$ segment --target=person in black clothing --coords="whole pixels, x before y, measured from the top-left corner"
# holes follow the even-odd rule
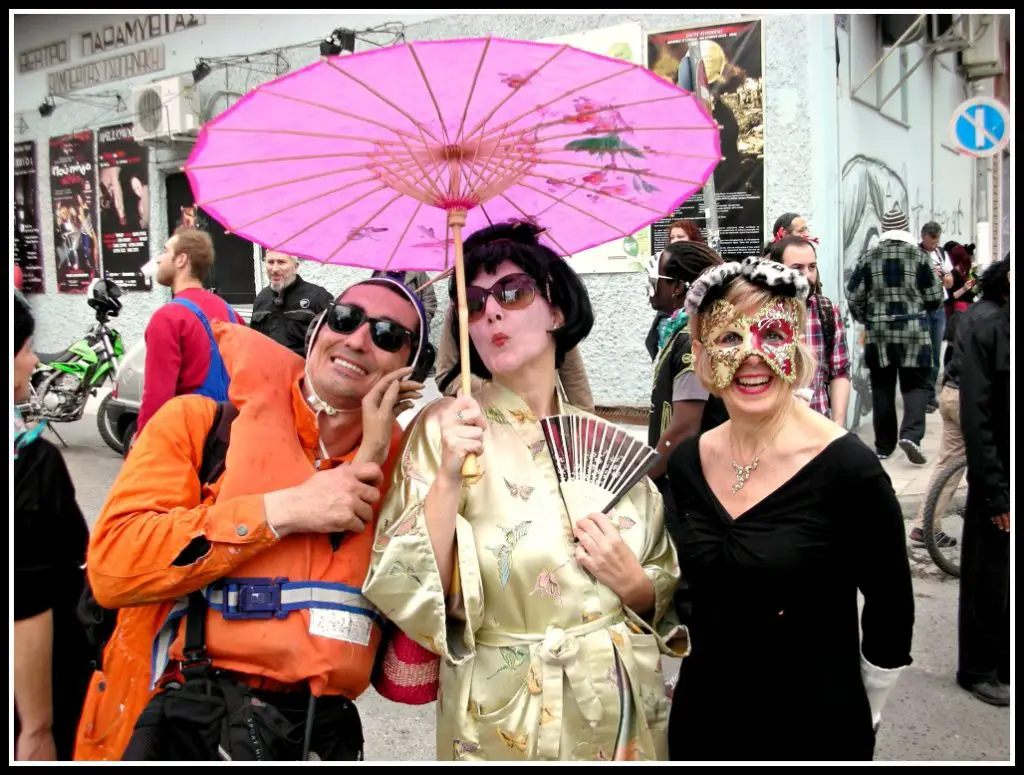
[[[76,730],[91,674],[91,652],[75,610],[85,584],[83,567],[88,541],[88,527],[75,499],[74,485],[59,451],[40,435],[43,426],[28,427],[14,408],[14,679],[16,760],[72,760]],[[14,308],[14,403],[27,399],[29,378],[37,361],[30,345],[34,324],[27,304],[15,293]]]
[[[959,616],[959,646],[957,682],[977,698],[992,705],[1007,706],[1010,701],[1010,631],[1009,606],[1010,560],[1010,255],[986,269],[981,281],[982,299],[964,313],[955,345],[954,361],[960,361],[960,413],[967,458],[968,495],[962,540]]]
[[[669,224],[668,232],[669,244],[689,241],[707,244],[700,228],[694,221],[686,219],[677,219]],[[667,312],[657,311],[645,341],[645,345],[653,362],[657,359],[659,351],[659,339],[674,308]],[[652,264],[657,261],[657,256],[652,256]]]
[[[651,306],[659,313],[668,316],[668,324],[659,332],[658,353],[655,363],[649,422],[648,442],[662,457],[649,474],[668,500],[668,489],[664,477],[668,459],[682,441],[719,425],[728,418],[721,400],[711,394],[701,383],[693,369],[690,338],[687,327],[688,317],[682,306],[688,288],[704,270],[723,263],[721,256],[705,244],[684,241],[670,244],[660,253],[657,270],[650,277]]]
[[[298,274],[298,260],[289,255],[270,250],[264,257],[264,264],[270,284],[259,293],[254,301],[251,327],[305,358],[305,336],[311,322],[333,302],[333,297],[325,288],[303,280]]]
[[[683,444],[670,459],[668,477],[678,515],[676,525],[669,524],[692,605],[688,625],[692,647],[681,666],[669,723],[669,751],[671,760],[872,760],[883,704],[904,667],[911,663],[914,600],[900,506],[884,469],[867,445],[796,398],[794,392],[810,380],[815,362],[800,338],[805,329],[808,283],[802,275],[775,263],[752,258],[712,268],[692,284],[687,296],[696,372],[706,387],[724,400],[730,419],[726,423]],[[849,542],[851,524],[865,541]],[[858,624],[858,590],[864,597],[863,614]]]

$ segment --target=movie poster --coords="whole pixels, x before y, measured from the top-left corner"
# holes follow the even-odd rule
[[[764,152],[763,43],[761,21],[754,21],[709,25],[648,35],[648,67],[656,74],[703,98],[716,122],[721,126],[720,135],[723,159],[713,173],[718,229],[718,250],[726,260],[759,255],[764,242]],[[696,193],[670,217],[655,223],[652,228],[653,250],[660,251],[668,243],[668,226],[674,218],[695,220],[707,237],[707,223],[704,191]],[[691,59],[688,55],[691,50],[700,55]]]
[[[23,281],[22,289],[24,293],[44,293],[45,282],[38,214],[36,145],[34,141],[18,143],[14,144],[14,263],[21,269]]]
[[[78,133],[50,139],[51,198],[53,207],[55,256],[59,293],[85,293],[90,282],[100,274],[100,251],[97,236],[95,205],[95,153],[93,131],[88,130]]]
[[[133,124],[101,128],[97,137],[97,153],[99,172],[100,226],[102,244],[104,276],[116,282],[124,289],[130,291],[149,291],[152,287],[151,280],[141,273],[141,268],[149,259],[150,190],[148,178],[148,151],[134,140]]]

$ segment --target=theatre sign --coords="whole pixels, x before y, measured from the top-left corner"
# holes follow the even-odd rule
[[[165,44],[159,40],[166,36],[196,28],[206,24],[206,16],[193,14],[148,14],[75,34],[72,40],[77,42],[76,56],[89,60],[47,74],[49,93],[55,96],[161,71],[166,67]],[[25,52],[34,54],[33,60],[27,58],[23,66],[27,69],[41,69],[47,60],[53,64],[67,62],[67,43],[63,51]],[[143,44],[141,48],[114,54],[122,49]],[[102,54],[113,54],[99,59],[90,59]]]

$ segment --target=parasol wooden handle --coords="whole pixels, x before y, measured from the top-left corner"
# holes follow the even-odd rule
[[[468,307],[466,301],[466,282],[463,258],[462,228],[465,224],[466,214],[465,210],[450,210],[448,214],[448,223],[452,230],[455,253],[455,266],[459,328],[459,337],[462,395],[470,396],[472,391],[469,357]],[[470,454],[465,457],[461,470],[463,478],[470,478],[479,476],[481,472],[476,455]]]

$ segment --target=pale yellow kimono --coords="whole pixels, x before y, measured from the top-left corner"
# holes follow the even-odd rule
[[[456,548],[462,595],[455,606],[444,598],[424,519],[423,503],[440,462],[440,413],[449,399],[442,399],[425,408],[406,432],[400,464],[381,512],[364,596],[414,640],[442,657],[437,722],[438,760],[562,760],[667,759],[668,703],[661,668],[661,653],[682,656],[688,649],[683,628],[666,623],[679,574],[676,554],[665,528],[660,494],[647,478],[635,487],[609,516],[655,586],[656,606],[646,621],[623,607],[617,595],[577,565],[571,525],[587,514],[567,515],[540,423],[516,394],[495,383],[485,383],[475,396],[488,420],[480,480],[464,486],[456,520]],[[563,404],[558,411],[593,416]]]

